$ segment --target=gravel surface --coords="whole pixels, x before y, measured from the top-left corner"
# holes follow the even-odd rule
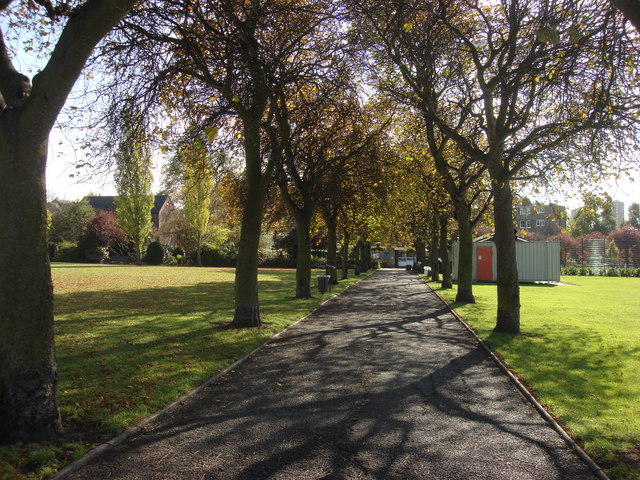
[[[66,478],[79,479],[415,479],[594,479],[594,475],[521,395],[429,288],[416,275],[398,270],[380,270],[325,305],[225,376],[158,418],[138,433]]]

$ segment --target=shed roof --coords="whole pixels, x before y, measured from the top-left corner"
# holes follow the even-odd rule
[[[87,196],[86,198],[89,202],[92,207],[96,210],[115,211],[115,196]],[[169,195],[155,195],[154,201],[154,205],[151,210],[151,214],[157,214],[162,208],[169,198]]]
[[[486,242],[493,242],[495,239],[495,233],[491,234],[485,235],[475,238],[473,241],[477,243]],[[529,242],[529,240],[524,239],[524,238],[517,235],[516,236],[516,241],[521,242]]]

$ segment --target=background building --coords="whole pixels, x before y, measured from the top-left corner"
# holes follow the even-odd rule
[[[160,228],[168,221],[172,213],[176,210],[172,200],[169,195],[154,195],[154,205],[150,211],[151,218],[153,225],[152,232],[159,235],[159,239],[164,245],[176,246],[177,239],[175,234],[161,234]],[[115,196],[87,196],[86,199],[95,210],[102,210],[115,212]]]
[[[544,240],[548,237],[559,233],[566,228],[567,222],[566,207],[555,204],[545,204],[528,202],[526,200],[521,204],[514,206],[514,225],[517,230],[523,230],[529,233],[535,234],[535,239],[540,240]]]
[[[625,213],[624,202],[616,200],[613,200],[612,204],[613,216],[616,222],[616,228],[620,228],[624,220]]]

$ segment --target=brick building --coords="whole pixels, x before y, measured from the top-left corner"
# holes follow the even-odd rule
[[[514,217],[514,225],[517,230],[521,230],[535,234],[536,239],[543,240],[551,236],[559,233],[566,228],[567,220],[566,207],[555,204],[543,204],[539,203],[523,202],[522,204],[514,206],[513,219]]]

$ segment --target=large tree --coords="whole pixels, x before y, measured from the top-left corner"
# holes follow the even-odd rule
[[[621,255],[624,260],[624,264],[625,268],[638,265],[640,257],[640,231],[636,228],[630,225],[626,225],[621,228],[612,232],[609,238],[614,240]]]
[[[512,215],[512,180],[544,177],[557,169],[573,168],[583,170],[605,158],[608,152],[636,139],[633,134],[620,138],[636,128],[637,98],[631,93],[634,80],[627,67],[636,63],[636,54],[628,43],[620,41],[624,34],[623,28],[610,5],[594,1],[582,4],[578,10],[571,0],[530,2],[522,0],[504,0],[497,5],[489,1],[427,0],[376,2],[352,0],[356,10],[371,26],[381,58],[386,58],[386,70],[378,69],[402,80],[419,106],[427,125],[433,125],[438,142],[451,141],[467,156],[486,168],[491,178],[498,271],[497,276],[498,304],[495,330],[499,332],[520,333],[520,299]],[[612,139],[621,139],[617,145]]]
[[[613,5],[622,12],[626,19],[630,21],[636,29],[636,30],[640,31],[640,2],[637,0],[613,0]]]
[[[63,26],[45,67],[31,80],[17,70],[12,61],[11,51],[5,42],[4,32],[0,30],[0,150],[0,220],[4,226],[0,232],[3,254],[0,258],[0,391],[0,442],[30,442],[53,436],[59,432],[61,427],[56,398],[57,376],[54,355],[53,324],[53,291],[47,249],[45,174],[49,133],[71,90],[95,46],[123,17],[136,0],[88,0],[84,2],[29,2],[5,0],[0,3],[0,13],[10,12],[12,8],[32,12],[37,3],[47,6],[47,13],[52,22]],[[40,20],[33,11],[34,24]]]
[[[136,113],[130,113],[115,158],[117,168],[115,173],[114,180],[118,195],[115,200],[115,209],[118,221],[124,232],[134,244],[137,265],[142,265],[142,252],[153,225],[151,217],[151,211],[154,205],[154,196],[151,190],[153,180],[151,156],[144,123]]]
[[[88,221],[80,238],[79,243],[79,247],[84,255],[93,250],[99,250],[103,258],[107,258],[111,252],[122,252],[130,241],[119,223],[115,213],[111,211],[97,210]]]
[[[273,118],[273,106],[278,88],[297,78],[295,70],[306,55],[307,42],[329,15],[330,2],[322,0],[306,0],[298,2],[275,0],[253,0],[249,2],[232,2],[225,0],[169,0],[144,2],[131,14],[124,30],[107,49],[113,65],[120,74],[135,81],[135,96],[150,115],[158,103],[163,107],[162,114],[176,119],[168,128],[164,125],[164,134],[179,128],[181,116],[188,115],[192,130],[199,128],[204,136],[212,129],[235,122],[236,133],[243,146],[245,193],[236,270],[234,327],[248,327],[261,325],[258,301],[258,254],[265,199],[275,165],[269,150],[265,148],[265,127]],[[131,69],[131,58],[139,59]]]
[[[347,74],[337,63],[329,64],[325,59],[324,63],[333,71],[310,88],[302,83],[289,95],[283,95],[278,104],[276,118],[279,127],[272,140],[281,160],[278,181],[282,196],[295,219],[298,238],[296,280],[296,296],[301,299],[310,296],[311,257],[310,242],[310,228],[313,215],[323,202],[340,202],[326,197],[326,180],[340,174],[345,175],[356,159],[368,155],[370,161],[375,161],[372,154],[379,129],[360,103],[356,92],[349,83]],[[334,225],[329,223],[330,244],[335,240]],[[329,213],[329,209],[324,208],[325,213]]]
[[[319,202],[320,210],[327,231],[327,264],[338,267],[338,242],[339,238],[342,248],[342,279],[348,278],[348,263],[349,245],[351,236],[358,233],[357,225],[367,217],[365,211],[370,207],[371,200],[377,201],[383,174],[383,169],[380,155],[383,150],[378,138],[369,148],[339,163],[338,168],[334,167],[326,171],[322,183]],[[332,282],[337,284],[337,270]],[[359,217],[359,220],[351,221]]]
[[[211,197],[214,187],[214,172],[210,161],[205,142],[199,138],[185,147],[180,155],[183,171],[183,192],[184,214],[191,227],[193,234],[196,238],[196,249],[197,265],[202,267],[201,248],[203,239],[208,232],[211,214],[210,208],[211,204]]]
[[[485,166],[477,162],[459,148],[445,136],[440,136],[434,123],[424,116],[426,110],[421,107],[421,100],[394,82],[385,81],[379,85],[385,94],[393,98],[400,99],[414,107],[413,111],[417,110],[418,114],[409,112],[403,116],[401,139],[409,167],[415,169],[424,184],[429,185],[431,190],[437,193],[439,204],[442,204],[441,196],[448,195],[458,227],[458,277],[456,302],[475,303],[472,286],[473,270],[473,229],[484,216],[491,201]],[[419,137],[411,134],[420,131]]]

